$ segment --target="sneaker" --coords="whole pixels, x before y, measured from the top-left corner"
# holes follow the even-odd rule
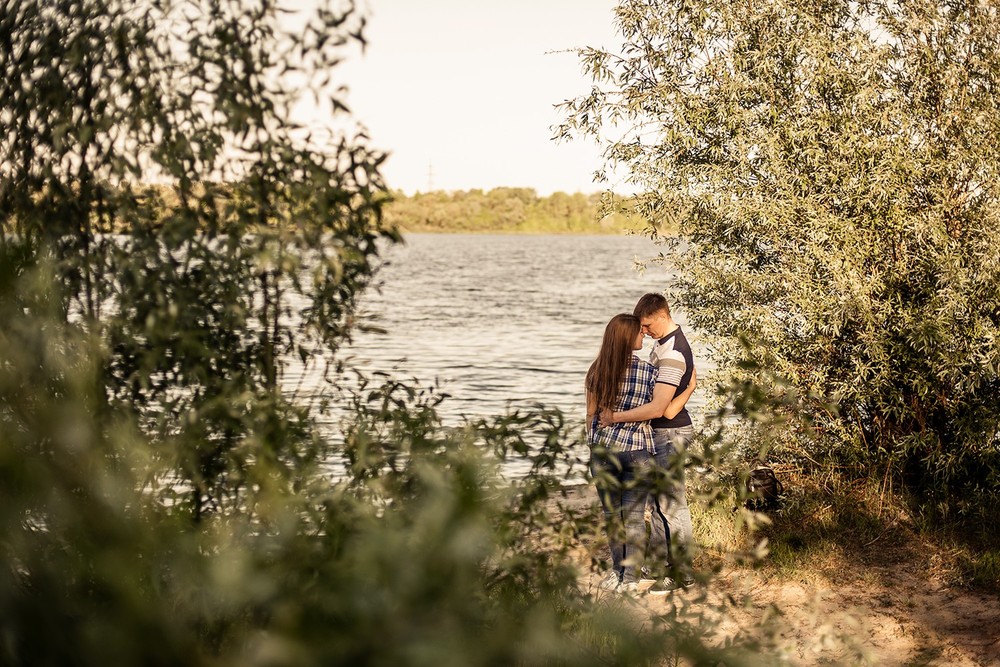
[[[670,577],[664,577],[663,579],[659,580],[646,590],[648,595],[664,595],[677,589],[681,587],[680,586],[677,581]]]
[[[640,574],[639,581],[656,581],[657,577],[651,573],[650,569],[644,566],[640,570]]]
[[[614,591],[619,587],[620,583],[619,575],[616,571],[612,570],[607,573],[607,574],[598,584],[599,589],[607,591]]]
[[[680,582],[671,577],[667,576],[653,584],[646,592],[651,595],[664,595],[680,588],[689,586],[694,583],[694,579],[689,576],[684,576]]]

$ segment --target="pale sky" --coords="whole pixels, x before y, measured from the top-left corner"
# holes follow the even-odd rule
[[[561,120],[552,105],[590,91],[575,53],[557,52],[584,46],[610,47],[619,44],[613,25],[614,0],[369,0],[368,48],[339,67],[336,78],[349,86],[348,103],[358,120],[368,128],[373,146],[392,153],[382,170],[389,187],[405,191],[488,189],[502,186],[535,188],[542,196],[557,191],[591,193],[609,188],[592,180],[593,172],[601,167],[600,149],[586,139],[555,144],[550,127]]]

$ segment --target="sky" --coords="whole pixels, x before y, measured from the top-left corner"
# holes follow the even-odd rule
[[[578,56],[566,50],[586,46],[610,47],[618,44],[613,22],[614,0],[367,0],[369,19],[366,52],[357,51],[338,69],[337,78],[349,86],[348,104],[357,119],[368,129],[372,145],[391,153],[382,171],[389,187],[412,194],[418,191],[488,189],[499,187],[530,187],[543,196],[556,191],[596,193],[616,184],[593,183],[593,173],[602,166],[599,148],[588,139],[557,143],[552,140],[552,128],[561,118],[552,105],[589,92],[591,82],[583,75]]]

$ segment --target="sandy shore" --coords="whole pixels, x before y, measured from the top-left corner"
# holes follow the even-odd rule
[[[643,583],[634,602],[640,624],[682,607],[692,620],[713,617],[720,608],[728,609],[728,618],[720,619],[720,641],[741,631],[771,636],[791,662],[798,665],[859,664],[894,666],[914,665],[967,667],[1000,666],[1000,597],[949,586],[929,573],[921,558],[911,558],[883,564],[868,564],[863,568],[843,568],[833,577],[824,572],[803,570],[790,574],[777,573],[765,565],[756,569],[726,564],[704,584],[666,596],[644,595],[651,583]],[[580,544],[581,583],[598,594],[599,573],[588,573],[589,556],[605,548],[604,543]],[[597,496],[592,486],[573,487],[563,502],[574,508],[597,507]],[[709,563],[697,562],[704,569],[711,569]]]

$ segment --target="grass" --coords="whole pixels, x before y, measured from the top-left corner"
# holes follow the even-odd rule
[[[982,553],[971,553],[963,551],[959,556],[958,561],[963,574],[973,586],[1000,593],[1000,549],[993,549]]]
[[[853,480],[833,473],[822,476],[808,475],[792,467],[774,467],[786,489],[779,509],[764,513],[754,531],[748,526],[755,518],[734,522],[735,500],[709,505],[693,501],[692,512],[704,550],[697,564],[706,568],[731,554],[750,554],[765,538],[768,555],[762,560],[743,559],[743,565],[756,567],[765,575],[799,580],[820,578],[835,582],[847,567],[862,573],[893,566],[922,567],[946,584],[991,592],[1000,592],[1000,534],[985,527],[981,521],[930,521],[902,496],[886,493],[876,479]]]

